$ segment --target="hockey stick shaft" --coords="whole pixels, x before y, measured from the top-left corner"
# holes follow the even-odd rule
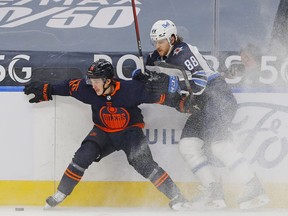
[[[135,28],[137,44],[139,56],[141,69],[142,73],[146,72],[145,71],[144,61],[143,56],[141,43],[140,36],[138,21],[136,10],[135,0],[131,0],[133,13]]]

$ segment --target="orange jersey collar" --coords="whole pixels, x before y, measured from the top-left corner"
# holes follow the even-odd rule
[[[120,82],[115,82],[115,86],[114,90],[111,95],[112,96],[116,94],[116,93],[120,88]]]
[[[118,90],[120,89],[120,82],[116,81],[118,82],[115,82],[115,86],[114,91],[110,94],[111,96],[115,95]],[[107,94],[103,94],[103,96],[107,96]]]

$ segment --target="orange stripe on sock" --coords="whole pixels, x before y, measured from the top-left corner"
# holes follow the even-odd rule
[[[167,173],[165,172],[159,179],[154,182],[154,184],[157,188],[158,187],[169,177]]]
[[[79,182],[81,180],[81,176],[79,176],[67,169],[66,170],[64,174],[70,178],[74,180]]]
[[[66,171],[70,174],[77,178],[81,179],[83,177],[76,174],[67,168]]]
[[[161,179],[163,180],[156,185],[154,186],[158,187],[161,186],[164,181],[169,177],[167,173],[167,177],[166,175],[164,179]]]
[[[78,179],[70,175],[69,173],[65,172],[64,174],[70,178],[74,180],[79,182],[81,180],[79,179]]]
[[[74,180],[79,182],[81,179],[77,178],[76,178],[68,173],[68,171],[67,173],[66,170],[64,174],[70,178]]]

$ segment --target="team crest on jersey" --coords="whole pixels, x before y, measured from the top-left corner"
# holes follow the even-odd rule
[[[173,52],[173,56],[176,55],[178,55],[182,50],[183,52],[183,47],[177,47]]]
[[[112,107],[112,103],[111,102],[107,102],[107,106],[102,107],[99,113],[102,123],[108,128],[112,130],[118,129],[122,129],[126,128],[130,120],[130,115],[126,109],[122,108],[120,108]]]

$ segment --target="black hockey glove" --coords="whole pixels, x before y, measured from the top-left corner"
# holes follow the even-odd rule
[[[148,80],[145,85],[146,90],[150,92],[157,93],[175,93],[179,88],[178,76],[170,76],[164,73],[151,72],[150,78]]]
[[[146,68],[144,73],[142,73],[141,69],[135,69],[132,73],[132,79],[135,80],[145,83],[146,83],[149,78],[150,78],[151,72],[148,70]]]
[[[28,84],[24,87],[24,92],[26,95],[33,94],[36,96],[28,101],[31,103],[39,103],[39,102],[52,100],[52,89],[51,85],[47,83],[37,82],[32,82]]]

